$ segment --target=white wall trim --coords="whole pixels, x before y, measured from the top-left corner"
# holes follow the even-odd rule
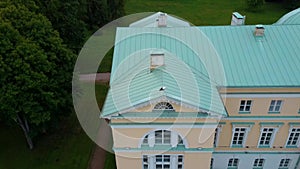
[[[229,94],[221,94],[221,97],[226,98],[245,98],[249,99],[254,98],[299,98],[300,96],[300,94],[292,94],[294,93],[288,94],[269,93],[259,94],[247,94],[235,93],[231,93]]]
[[[293,128],[300,128],[300,126],[298,126],[290,125],[288,137],[286,139],[285,147],[288,147],[287,142],[288,144],[288,140],[292,131]],[[296,147],[298,147],[299,149],[300,145],[300,137],[297,142]]]
[[[271,137],[270,142],[269,148],[270,146],[270,149],[273,145],[274,141],[276,137],[276,135],[279,129],[279,127],[269,126],[261,126],[260,130],[260,134],[257,145],[258,149],[260,146],[260,142],[262,134],[264,128],[273,128],[274,130]]]
[[[146,124],[142,126],[141,125],[129,124],[131,125],[116,124],[118,125],[111,124],[110,126],[113,128],[158,128],[162,129],[179,128],[216,128],[216,124],[199,124],[201,125],[197,124],[185,125],[172,124],[162,125],[158,124],[152,125],[146,125]]]

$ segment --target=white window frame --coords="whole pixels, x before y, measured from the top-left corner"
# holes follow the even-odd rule
[[[142,166],[143,164],[142,168],[145,169],[149,169],[149,156],[145,155],[143,155],[142,158]],[[145,161],[145,159],[146,159],[146,160]]]
[[[252,125],[248,126],[242,126],[238,125],[238,126],[233,125],[232,130],[232,136],[231,140],[230,147],[245,147],[246,139],[247,141],[248,134],[252,127]],[[239,145],[233,144],[233,141],[236,127],[237,128],[245,128],[245,133],[243,138],[242,145]]]
[[[271,100],[271,102],[269,108],[269,112],[280,112],[281,110],[281,108],[283,104],[283,100]],[[279,108],[277,111],[276,109],[279,107]]]
[[[160,155],[156,155],[155,157],[155,168],[157,168],[156,166],[159,165],[163,166],[162,167],[162,169],[163,169],[167,166],[169,166],[170,169],[171,167],[171,155],[168,155],[162,154]],[[161,161],[159,161],[157,160],[159,156],[161,157]],[[168,161],[165,160],[168,159]]]
[[[260,132],[260,136],[258,140],[258,144],[257,147],[260,148],[268,147],[272,147],[273,144],[276,137],[277,131],[278,131],[278,127],[270,126],[261,126]],[[262,131],[266,128],[270,129],[271,128],[273,129],[271,137],[269,141],[269,145],[261,144],[260,144],[262,137],[264,131]]]
[[[242,100],[240,100],[239,112],[251,112],[253,101],[254,100],[248,99],[244,99]],[[247,106],[249,106],[249,110],[246,110]],[[246,103],[242,104],[243,101],[244,101]],[[250,105],[247,103],[250,102]],[[241,109],[242,107],[242,111]]]
[[[177,168],[175,169],[183,169],[184,165],[184,159],[183,155],[178,155],[177,158]],[[180,158],[178,157],[181,157],[181,161],[179,161]],[[181,168],[178,167],[181,165]]]
[[[170,167],[170,169],[183,169],[184,167],[184,155],[182,154],[155,154],[157,155],[150,154],[152,155],[143,154],[142,157],[142,168],[145,169],[156,169],[156,165],[160,165],[164,166],[165,165],[169,165]],[[144,158],[147,157],[147,163],[146,163],[148,168],[144,168],[144,163],[145,165]],[[157,161],[157,157],[160,156],[162,157],[162,159],[161,161]],[[168,156],[169,160],[170,161],[164,161]],[[182,161],[179,161],[180,157],[181,157]],[[179,165],[183,166],[181,167],[183,168],[179,168]]]
[[[156,104],[153,108],[154,111],[163,110],[175,111],[174,107],[171,103],[163,101],[164,102],[160,102]]]
[[[300,136],[299,136],[296,144],[295,145],[291,144],[288,144],[290,138],[292,133],[294,132],[292,131],[293,129],[300,130],[300,127],[300,126],[294,127],[296,126],[291,125],[293,126],[290,126],[289,132],[286,142],[285,147],[298,147],[299,149],[300,145]],[[298,132],[295,132],[295,133],[293,137],[293,138],[292,142],[294,140],[295,136],[296,133],[299,133],[300,135],[300,131]]]
[[[227,165],[227,169],[237,169],[239,165],[239,161],[241,161],[237,158],[233,157],[234,158],[230,158],[228,161]],[[236,163],[236,167],[234,164],[235,164],[235,161],[237,161]],[[229,161],[233,160],[232,161],[232,162]]]
[[[265,159],[263,158],[257,158],[255,159],[254,160],[253,165],[253,169],[263,169],[264,163],[265,163]]]
[[[290,165],[292,160],[289,158],[282,158],[279,163],[279,169],[288,169]]]
[[[154,132],[155,134],[155,145],[171,145],[171,135],[172,135],[171,131],[167,130],[158,130]],[[161,138],[159,137],[157,137],[156,133],[157,133],[160,132],[161,134]],[[161,142],[157,142],[157,140],[161,140]],[[167,132],[169,136],[168,138],[167,136]],[[168,139],[168,143],[167,141]]]
[[[214,147],[217,147],[218,146],[220,134],[222,130],[222,126],[218,126],[215,130],[214,137]]]
[[[148,133],[141,138],[139,145],[139,147],[146,146],[153,147],[156,145],[168,145],[172,147],[183,146],[187,148],[188,148],[188,145],[186,139],[183,138],[178,132],[169,130],[167,129],[156,129],[158,130],[154,130]],[[165,134],[163,133],[167,132],[165,131],[170,132],[170,143],[168,142],[166,142]],[[155,135],[156,132],[160,132],[161,130],[161,139],[157,139]],[[156,142],[156,140],[161,140],[161,143]]]

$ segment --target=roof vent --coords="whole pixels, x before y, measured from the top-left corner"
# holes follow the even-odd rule
[[[255,36],[264,36],[264,31],[265,29],[263,25],[256,25],[254,33]]]
[[[151,61],[150,66],[150,70],[152,70],[156,68],[164,65],[165,64],[164,61],[164,54],[162,53],[154,53],[150,55],[151,58],[150,63]]]
[[[167,25],[167,15],[165,13],[161,13],[158,17],[157,20],[158,27],[166,27]]]
[[[241,14],[237,12],[233,12],[232,15],[231,25],[244,25],[245,23],[246,16],[242,16]]]

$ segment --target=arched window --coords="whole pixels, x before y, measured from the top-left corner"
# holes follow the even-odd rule
[[[157,130],[151,132],[145,136],[144,137],[142,141],[142,145],[145,146],[163,145],[170,145],[176,146],[181,145],[185,146],[185,144],[182,137],[177,133],[173,131],[165,130]]]
[[[161,102],[159,103],[154,106],[154,110],[174,110],[173,106],[169,103],[167,102]]]

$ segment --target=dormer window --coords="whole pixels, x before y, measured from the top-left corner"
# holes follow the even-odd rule
[[[174,111],[174,109],[172,105],[170,103],[166,102],[161,102],[155,105],[153,110],[170,110]]]

